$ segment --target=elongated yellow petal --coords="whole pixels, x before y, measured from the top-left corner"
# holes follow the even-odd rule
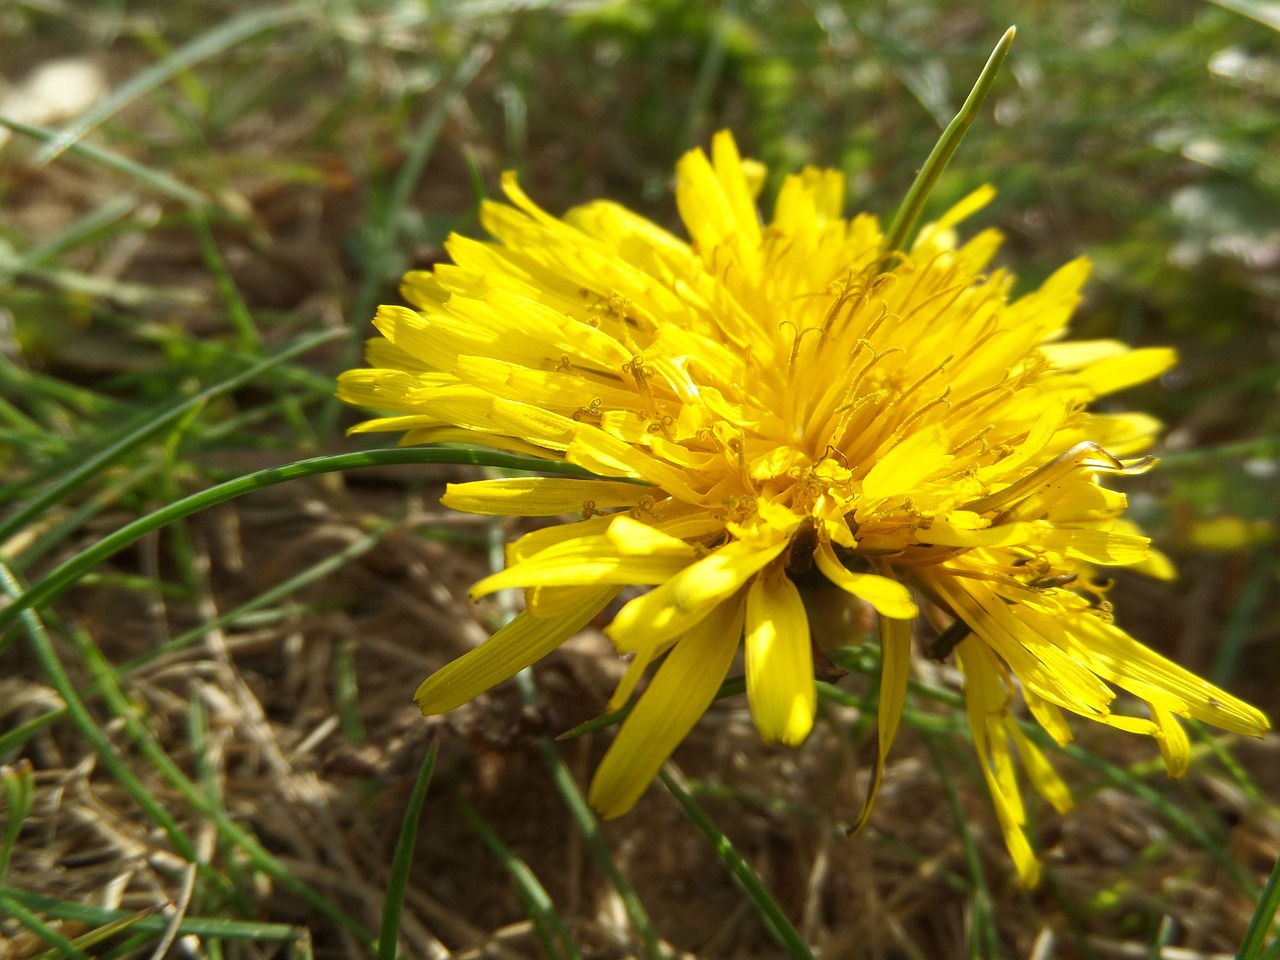
[[[692,561],[693,549],[682,542],[677,542],[684,552],[680,554],[664,553],[637,554],[620,553],[606,536],[580,538],[549,548],[530,558],[480,580],[472,586],[470,593],[475,599],[503,589],[513,588],[616,584],[661,584],[672,578]]]
[[[763,548],[743,541],[729,543],[688,566],[652,591],[631,601],[621,609],[605,632],[621,653],[637,652],[647,644],[677,636],[690,629],[718,604],[735,592],[757,572],[780,554],[788,543],[783,540],[772,546]]]
[[[1151,379],[1166,371],[1177,362],[1176,351],[1166,348],[1145,348],[1098,360],[1076,373],[1077,378],[1086,383],[1096,396],[1108,394]]]
[[[747,695],[755,725],[765,740],[797,745],[807,737],[812,727],[816,705],[816,694],[809,624],[799,592],[785,574],[778,572],[758,575],[747,591],[745,637]]]
[[[1040,865],[1022,829],[1022,807],[1017,785],[999,776],[993,757],[996,736],[1003,740],[1002,720],[1007,710],[1008,696],[1001,683],[995,661],[980,641],[970,635],[958,645],[957,656],[965,675],[966,710],[971,734],[1006,843],[1022,883],[1029,888],[1037,885],[1040,875]]]
[[[1091,341],[1073,341],[1042,344],[1039,348],[1040,352],[1057,368],[1065,370],[1079,369],[1100,360],[1128,353],[1129,349],[1123,342],[1115,340],[1093,340]]]
[[[1064,814],[1070,811],[1074,805],[1069,788],[1055,770],[1038,746],[1029,739],[1011,716],[1006,725],[1017,749],[1021,760],[1036,791],[1053,805],[1059,813]]]
[[[573,615],[554,619],[540,619],[523,612],[482,644],[436,671],[420,685],[414,697],[424,715],[434,715],[452,710],[493,686],[506,680],[549,653],[587,624],[619,592],[616,587],[579,589],[579,605]]]
[[[723,602],[689,633],[679,639],[632,710],[593,778],[588,801],[606,820],[622,815],[634,805],[668,757],[710,705],[732,662],[742,633],[744,603],[740,599]]]
[[[701,503],[704,499],[702,493],[694,489],[686,475],[641,450],[598,430],[583,428],[577,432],[566,454],[566,459],[590,471],[604,475],[627,476],[647,481],[690,503]]]
[[[851,834],[860,831],[869,818],[883,779],[884,768],[899,725],[906,700],[910,671],[912,647],[910,622],[883,616],[880,621],[881,651],[882,659],[878,711],[877,747],[873,765],[872,775],[862,809],[850,828]]]
[[[911,434],[898,442],[878,458],[862,482],[862,492],[865,504],[872,505],[894,496],[907,495],[924,478],[943,469],[949,460],[947,438],[938,426]]]
[[[872,574],[851,572],[842,565],[829,544],[821,542],[814,553],[814,559],[820,571],[834,584],[847,592],[868,602],[883,616],[905,620],[913,619],[919,612],[909,590],[904,584],[890,578]]]
[[[1173,777],[1181,777],[1186,773],[1190,760],[1190,744],[1185,731],[1177,719],[1171,712],[1153,704],[1150,709],[1159,730],[1155,735],[1168,772]]]
[[[593,511],[636,506],[646,498],[652,499],[655,491],[646,486],[622,482],[583,480],[549,477],[521,477],[448,484],[440,501],[442,505],[464,512],[492,515],[517,516],[551,516],[582,511]]]
[[[919,530],[915,536],[919,542],[942,546],[971,547],[994,547],[1024,544],[1033,538],[1034,530],[1031,524],[1019,522],[1000,524],[983,528],[967,528],[942,520],[935,520],[928,528]]]
[[[1073,651],[1092,665],[1095,670],[1136,695],[1163,709],[1198,719],[1232,732],[1261,737],[1272,725],[1261,712],[1149,649],[1116,627],[1089,616],[1072,619],[1068,626],[1068,633],[1077,645]]]
[[[1059,746],[1064,746],[1072,741],[1074,736],[1060,708],[1056,705],[1048,702],[1031,691],[1024,690],[1023,695],[1029,710],[1042,727],[1054,740]]]
[[[1025,623],[982,581],[973,581],[960,586],[938,577],[930,582],[951,607],[1010,667],[1029,689],[1042,698],[1074,712],[1089,716],[1105,714],[1115,694],[1093,673]],[[1054,625],[1045,617],[1037,625],[1049,629]]]

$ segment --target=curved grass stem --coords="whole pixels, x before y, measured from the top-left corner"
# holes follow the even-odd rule
[[[947,127],[926,160],[892,221],[885,249],[890,252],[903,250],[928,196],[942,174],[976,116],[993,84],[1016,34],[1016,27],[1010,26],[997,44],[960,110]]]

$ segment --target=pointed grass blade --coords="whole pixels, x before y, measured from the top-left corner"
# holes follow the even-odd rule
[[[73,960],[90,960],[89,956],[61,933],[42,920],[37,915],[4,891],[0,891],[0,914],[12,918],[58,951],[59,956]]]
[[[947,127],[926,160],[892,222],[886,243],[886,250],[890,252],[903,250],[928,196],[939,179],[980,109],[996,78],[1015,36],[1016,28],[1011,26],[1001,37],[960,110]]]
[[[671,772],[671,764],[659,773],[660,780],[676,800],[686,815],[710,843],[718,856],[734,878],[747,894],[765,926],[783,950],[785,956],[794,960],[813,960],[813,955],[780,907],[726,835],[722,832],[689,792]]]
[[[491,466],[501,469],[546,472],[585,478],[593,475],[572,464],[540,460],[492,451],[463,448],[409,448],[374,449],[373,450],[317,457],[250,473],[183,498],[126,525],[63,563],[26,590],[14,594],[12,602],[0,612],[0,634],[8,630],[23,611],[47,602],[63,592],[99,563],[148,534],[184,517],[259,489],[302,478],[364,467],[398,464],[449,464]]]
[[[407,889],[420,817],[434,769],[439,743],[433,742],[430,746],[420,768],[411,793],[393,855],[391,870],[382,913],[377,952],[378,960],[395,960],[400,919]]]
[[[525,862],[517,856],[463,798],[459,797],[459,805],[465,818],[482,840],[500,861],[510,877],[520,900],[548,956],[554,960],[581,960],[581,955],[574,944],[566,926],[548,892]]]
[[[35,160],[38,165],[46,164],[77,143],[86,135],[128,105],[198,63],[222,52],[255,34],[302,19],[309,14],[304,5],[251,10],[197,37],[165,58],[138,73],[55,135],[37,154]]]
[[[164,411],[118,437],[34,497],[0,524],[0,543],[11,536],[53,505],[60,502],[88,479],[162,431],[193,413],[210,401],[257,379],[265,372],[338,336],[340,332],[330,330],[300,339],[235,375]]]
[[[1266,943],[1268,932],[1275,930],[1277,913],[1280,912],[1280,857],[1278,857],[1264,890],[1259,898],[1237,956],[1239,960],[1271,960],[1280,955],[1280,933],[1276,934],[1268,950]]]
[[[0,898],[10,903],[16,903],[30,911],[36,911],[47,916],[98,926],[131,919],[131,929],[158,934],[162,934],[170,923],[167,917],[151,915],[140,917],[122,910],[106,908],[80,902],[64,900],[7,886],[0,886]],[[256,921],[242,921],[219,917],[185,917],[179,927],[179,934],[221,939],[278,942],[290,942],[299,936],[300,928],[287,924]]]

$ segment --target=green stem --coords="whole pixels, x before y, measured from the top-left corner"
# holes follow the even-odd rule
[[[813,960],[813,954],[772,896],[765,888],[752,868],[679,780],[667,768],[659,771],[659,777],[689,819],[712,845],[717,855],[752,901],[770,933],[791,960]]]
[[[1251,960],[1262,957],[1268,933],[1280,908],[1280,858],[1278,858],[1262,895],[1259,899],[1237,957],[1243,960]],[[1269,955],[1275,955],[1276,948],[1280,946],[1280,939],[1272,942],[1272,949]]]
[[[434,769],[439,743],[432,742],[422,763],[407,806],[393,856],[391,871],[383,909],[377,952],[378,960],[395,960],[401,914],[408,885],[409,874],[412,866],[418,825]]]
[[[492,451],[457,448],[396,448],[323,456],[254,472],[223,483],[184,498],[128,524],[66,561],[18,596],[0,614],[0,634],[8,630],[22,611],[39,605],[59,595],[100,562],[152,532],[174,521],[247,493],[287,481],[360,467],[417,463],[470,464],[517,470],[533,470],[585,478],[594,476],[577,466],[559,461],[545,461]]]
[[[993,84],[1015,36],[1016,27],[1012,26],[1001,37],[959,112],[947,127],[931,152],[909,190],[890,227],[886,250],[890,252],[902,250],[929,194],[942,174],[976,116]]]
[[[175,404],[158,416],[150,418],[138,428],[130,430],[68,472],[58,481],[36,496],[0,524],[0,541],[22,529],[52,505],[60,502],[85,481],[165,429],[217,398],[256,380],[265,372],[292,358],[335,338],[341,332],[330,330],[300,339],[260,362],[188,399]]]

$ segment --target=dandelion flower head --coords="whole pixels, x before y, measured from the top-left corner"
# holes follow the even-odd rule
[[[360,424],[355,431],[403,431],[403,443],[458,442],[575,464],[600,479],[535,477],[452,484],[442,502],[459,510],[494,515],[583,517],[529,533],[508,546],[508,567],[476,583],[473,595],[522,587],[525,609],[490,640],[428,677],[416,697],[425,714],[452,709],[538,660],[593,619],[627,586],[652,588],[625,603],[605,630],[618,651],[633,656],[609,707],[618,710],[652,673],[594,777],[589,800],[607,818],[629,810],[714,697],[742,647],[750,714],[764,739],[799,745],[811,731],[816,705],[814,632],[801,590],[817,578],[867,603],[878,613],[882,671],[873,787],[856,824],[865,821],[905,703],[916,620],[941,633],[934,655],[954,655],[964,674],[968,724],[1007,844],[1024,883],[1035,883],[1039,866],[1026,838],[1015,756],[1035,788],[1061,811],[1070,807],[1069,791],[1014,718],[1014,697],[1059,744],[1071,739],[1065,712],[1154,738],[1174,776],[1186,769],[1190,745],[1177,717],[1193,717],[1230,731],[1258,736],[1269,724],[1259,712],[1142,646],[1112,621],[1099,570],[1119,565],[1169,577],[1170,565],[1123,515],[1126,497],[1101,481],[1144,469],[1159,422],[1141,413],[1092,413],[1094,400],[1157,376],[1176,361],[1171,349],[1131,349],[1116,340],[1063,341],[1089,265],[1072,260],[1031,293],[1011,300],[1012,276],[990,266],[1001,236],[989,229],[961,243],[954,228],[991,198],[985,187],[924,228],[908,250],[891,250],[875,216],[845,217],[843,175],[811,168],[784,180],[770,221],[762,222],[755,203],[765,173],[724,132],[678,161],[676,196],[688,241],[615,204],[596,201],[555,218],[535,205],[508,174],[503,183],[510,204],[486,202],[481,217],[492,243],[453,236],[446,247],[453,263],[406,275],[401,292],[414,307],[382,306],[365,368],[340,378],[342,399],[392,414]]]

